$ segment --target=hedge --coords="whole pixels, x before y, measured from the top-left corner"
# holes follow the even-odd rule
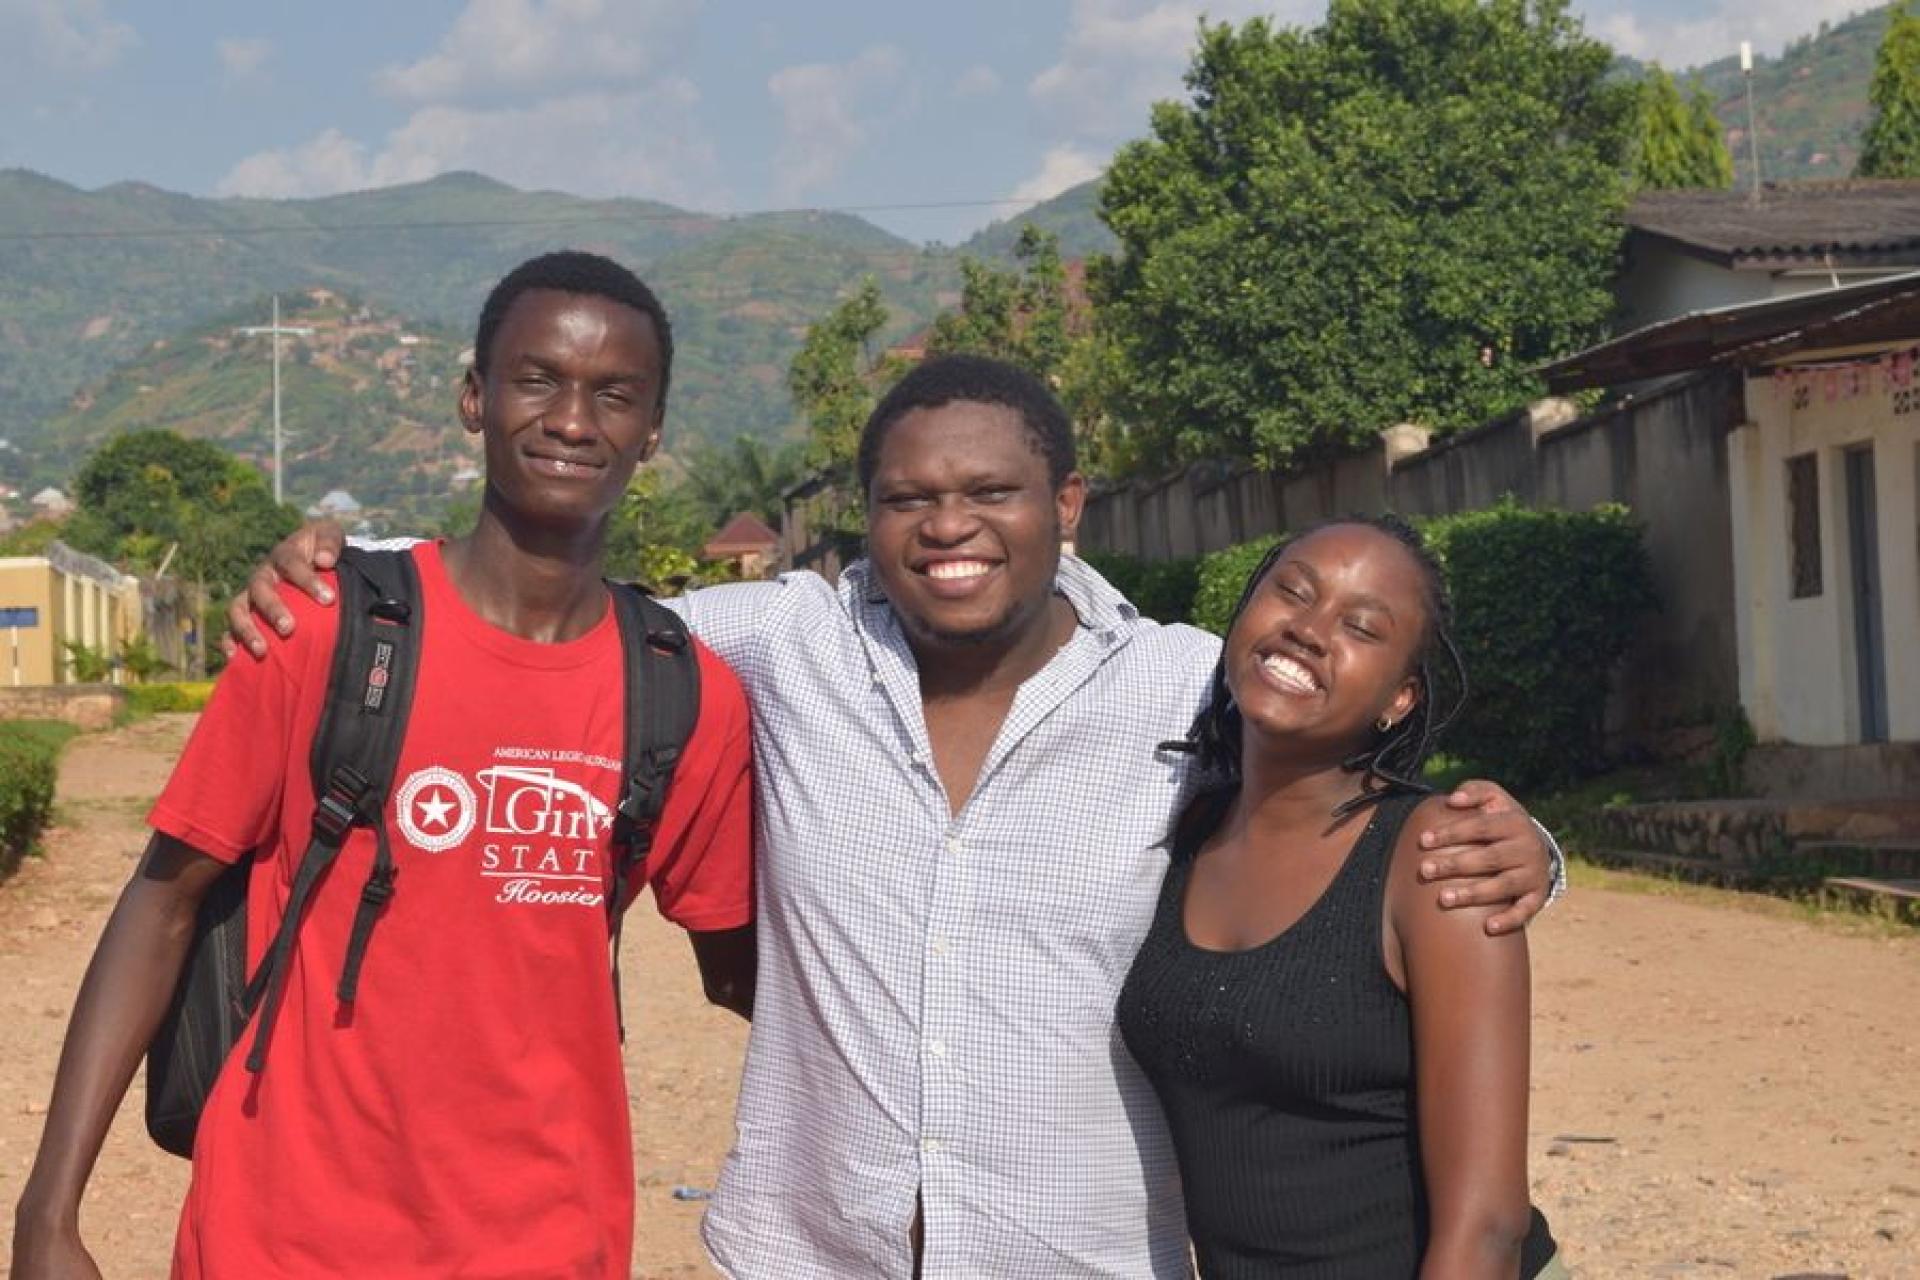
[[[71,726],[56,722],[34,721],[0,721],[0,878],[10,875],[36,840],[51,815],[60,747],[74,732]]]
[[[1446,572],[1456,614],[1454,635],[1466,665],[1471,689],[1465,711],[1448,736],[1449,750],[1480,765],[1503,782],[1523,788],[1572,780],[1604,768],[1604,715],[1613,671],[1624,656],[1643,612],[1659,606],[1640,530],[1625,507],[1609,504],[1584,513],[1523,508],[1509,498],[1492,508],[1430,520],[1422,529]]]
[[[1491,508],[1421,521],[1422,534],[1446,573],[1455,611],[1454,636],[1466,668],[1471,689],[1465,710],[1444,739],[1445,749],[1484,774],[1516,788],[1568,781],[1604,767],[1603,721],[1612,671],[1623,657],[1642,612],[1658,606],[1640,530],[1625,507],[1609,505],[1587,512],[1528,509],[1507,498]],[[1222,635],[1249,574],[1276,540],[1268,537],[1203,557],[1193,612],[1194,623]]]
[[[1194,559],[1151,561],[1121,553],[1089,552],[1082,557],[1136,606],[1142,615],[1163,623],[1187,622],[1190,618],[1198,583],[1199,561]]]
[[[128,710],[136,714],[150,714],[158,712],[195,712],[203,710],[214,686],[212,681],[170,682],[130,685],[126,687]]]
[[[1271,536],[1224,549],[1201,558],[1192,615],[1193,624],[1224,637],[1235,606],[1244,590],[1248,578],[1278,538]]]

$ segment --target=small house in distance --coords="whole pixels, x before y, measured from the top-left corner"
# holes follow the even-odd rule
[[[731,563],[742,578],[763,578],[777,559],[781,541],[780,535],[752,513],[740,513],[735,516],[701,548],[701,558],[707,561]]]
[[[1899,275],[1920,268],[1920,180],[1850,180],[1766,184],[1757,197],[1747,190],[1664,190],[1639,193],[1626,212],[1625,262],[1614,289],[1618,308],[1616,332],[1624,333],[1690,313],[1769,300]]]

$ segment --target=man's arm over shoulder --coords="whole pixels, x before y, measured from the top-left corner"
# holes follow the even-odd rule
[[[755,957],[752,930],[754,899],[754,827],[750,729],[746,696],[731,668],[702,643],[696,642],[701,685],[699,718],[677,765],[646,874],[662,914],[689,932],[709,1000],[747,1016],[752,1008]]]
[[[805,627],[804,617],[814,608],[839,608],[834,588],[812,572],[792,572],[770,581],[733,583],[700,588],[676,598],[663,599],[659,602],[680,615],[698,638],[731,667],[750,686],[765,676],[767,651],[778,629]]]

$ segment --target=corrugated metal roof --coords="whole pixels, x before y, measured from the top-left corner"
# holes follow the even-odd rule
[[[1873,343],[1920,337],[1920,271],[1864,283],[1695,312],[1650,325],[1547,365],[1539,370],[1553,392],[1617,385],[1716,365],[1755,366],[1810,347]]]
[[[1920,260],[1920,180],[1850,180],[1765,185],[1757,200],[1746,191],[1694,190],[1645,192],[1635,198],[1624,217],[1630,228],[1674,241],[1738,268],[1777,268],[1798,265],[1881,263],[1907,256]]]

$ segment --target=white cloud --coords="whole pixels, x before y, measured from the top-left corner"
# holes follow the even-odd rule
[[[0,45],[59,71],[101,72],[115,64],[141,40],[133,26],[110,18],[104,0],[0,0]]]
[[[1602,2],[1587,0],[1581,5],[1589,33],[1606,41],[1620,52],[1646,61],[1657,60],[1670,70],[1681,70],[1737,54],[1741,40],[1750,41],[1760,53],[1776,56],[1789,40],[1815,33],[1821,20],[1837,22],[1869,6],[1866,0],[1715,0],[1698,10],[1682,15],[1660,5],[1646,4],[1639,10],[1607,5],[1603,13]]]
[[[595,196],[632,195],[690,204],[719,203],[714,152],[692,120],[699,93],[689,81],[673,78],[634,92],[588,92],[547,99],[525,107],[481,108],[430,106],[417,110],[375,149],[331,129],[297,146],[260,152],[239,161],[218,184],[218,194],[272,198],[306,197],[420,181],[452,170],[476,170],[517,186]]]
[[[768,90],[781,114],[782,143],[774,162],[776,199],[789,202],[830,181],[871,136],[871,124],[861,116],[860,106],[876,91],[886,89],[897,80],[905,62],[899,50],[886,44],[869,48],[847,63],[792,65],[774,73],[768,80]]]
[[[1046,200],[1073,186],[1098,176],[1104,168],[1105,160],[1101,155],[1066,144],[1049,149],[1043,158],[1040,170],[1017,186],[1011,194],[1011,199],[1035,202]]]
[[[963,97],[989,96],[998,92],[1002,84],[1001,77],[994,69],[983,64],[976,64],[963,72],[955,81],[953,90],[956,96]]]
[[[1131,0],[1074,0],[1068,31],[1060,59],[1037,74],[1029,86],[1030,95],[1059,132],[1108,145],[1145,131],[1149,104],[1181,93],[1181,78],[1190,61],[1200,18],[1233,22],[1264,13],[1286,23],[1314,22],[1324,13],[1324,0],[1207,0],[1161,0],[1156,4]]]
[[[273,42],[265,38],[249,37],[220,38],[216,43],[216,54],[226,74],[233,79],[246,79],[258,74],[274,50]]]
[[[595,87],[637,84],[653,77],[672,61],[685,20],[699,7],[700,0],[469,0],[433,52],[413,62],[385,67],[375,79],[384,91],[407,102],[436,103],[490,99],[560,90],[578,93]]]

